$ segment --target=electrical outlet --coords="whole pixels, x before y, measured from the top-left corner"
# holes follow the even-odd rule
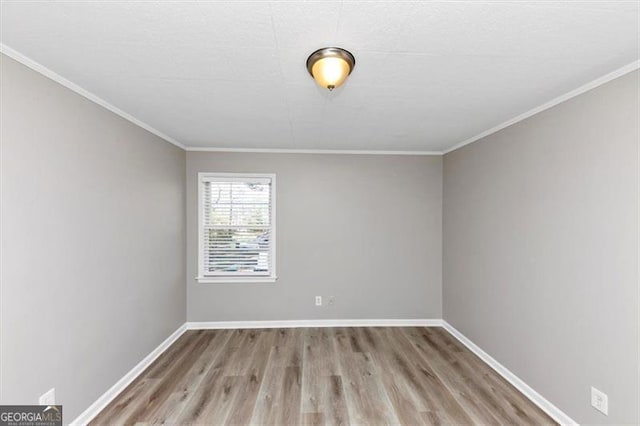
[[[316,296],[315,299],[315,305],[318,306],[322,306],[322,296]]]
[[[55,405],[55,388],[53,388],[48,391],[39,397],[39,405],[44,405],[48,406],[51,405]]]
[[[328,302],[329,305],[334,305],[335,301],[335,296],[330,296]]]
[[[606,415],[608,415],[608,396],[604,393],[597,389],[591,386],[591,405],[596,409]]]

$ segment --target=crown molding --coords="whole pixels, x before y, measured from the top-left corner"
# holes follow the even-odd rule
[[[113,113],[140,127],[174,145],[185,150],[185,146],[173,138],[165,134],[144,122],[127,113],[94,94],[61,76],[50,69],[2,43],[0,43],[0,52],[33,70],[58,83],[65,87],[99,105]]]
[[[341,154],[364,155],[430,155],[439,156],[444,153],[437,151],[396,151],[374,150],[336,150],[314,149],[271,149],[249,148],[227,148],[205,147],[186,146],[175,139],[169,136],[111,104],[105,100],[74,83],[41,64],[0,42],[0,52],[22,64],[84,97],[108,110],[170,143],[186,151],[199,152],[220,152],[253,153],[310,154]]]
[[[279,154],[331,154],[354,155],[402,155],[425,156],[440,156],[444,153],[440,151],[401,151],[379,150],[340,150],[318,149],[272,149],[250,148],[226,148],[204,147],[197,147],[189,146],[184,149],[190,152],[217,152],[240,153],[256,153]]]
[[[575,89],[555,98],[526,112],[516,116],[500,124],[469,138],[443,151],[443,154],[447,154],[499,131],[541,112],[551,108],[570,99],[580,95],[592,89],[609,82],[628,73],[636,70],[640,68],[640,60],[637,60],[581,86]]]
[[[274,154],[333,154],[356,155],[401,155],[424,156],[442,156],[470,144],[568,100],[635,70],[640,69],[640,60],[635,61],[568,92],[530,110],[458,143],[447,149],[440,151],[405,151],[383,150],[342,150],[320,149],[273,149],[205,147],[187,146],[111,104],[105,100],[63,77],[41,64],[0,42],[0,52],[52,80],[99,105],[117,115],[174,145],[186,151],[193,152],[263,153]]]

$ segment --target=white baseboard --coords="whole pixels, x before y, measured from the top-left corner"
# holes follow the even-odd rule
[[[86,425],[132,382],[170,346],[186,331],[186,324],[183,324],[148,355],[127,373],[72,422],[69,424],[75,426],[81,426]]]
[[[320,319],[318,320],[297,320],[263,321],[228,321],[206,322],[187,322],[186,326],[188,330],[197,329],[245,329],[268,328],[293,328],[316,327],[372,327],[376,326],[391,327],[414,326],[433,327],[442,326],[442,319],[342,319],[334,320]]]
[[[537,392],[522,380],[465,336],[446,321],[442,319],[442,327],[446,330],[493,369],[510,383],[524,395],[557,422],[562,425],[577,425],[579,424]]]
[[[187,322],[180,327],[107,391],[70,424],[76,426],[86,425],[149,366],[153,361],[182,335],[186,330],[207,329],[242,329],[265,328],[341,327],[371,327],[375,326],[390,327],[416,326],[427,327],[442,327],[446,330],[509,382],[524,395],[556,421],[562,425],[578,425],[575,421],[546,399],[447,322],[441,319],[344,319],[342,320],[296,320],[274,321],[227,321],[205,322]]]

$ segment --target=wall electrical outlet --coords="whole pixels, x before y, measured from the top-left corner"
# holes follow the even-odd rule
[[[328,300],[328,304],[331,305],[333,305],[335,302],[335,296],[330,296]]]
[[[318,306],[322,306],[322,296],[316,296],[315,299],[315,305]]]
[[[606,415],[608,415],[608,395],[599,390],[591,386],[591,405],[596,409]]]
[[[40,406],[41,405],[45,405],[47,406],[51,405],[55,405],[55,388],[53,388],[48,391],[40,396],[38,401]]]

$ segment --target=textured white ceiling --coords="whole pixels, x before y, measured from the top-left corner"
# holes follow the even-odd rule
[[[1,42],[187,146],[204,147],[369,150],[443,150],[620,67],[639,59],[639,1],[439,2],[341,1],[313,2],[168,2],[78,2],[1,1]],[[316,86],[304,67],[307,56],[317,48],[334,45],[346,48],[356,56],[356,68],[344,86],[330,93]]]

